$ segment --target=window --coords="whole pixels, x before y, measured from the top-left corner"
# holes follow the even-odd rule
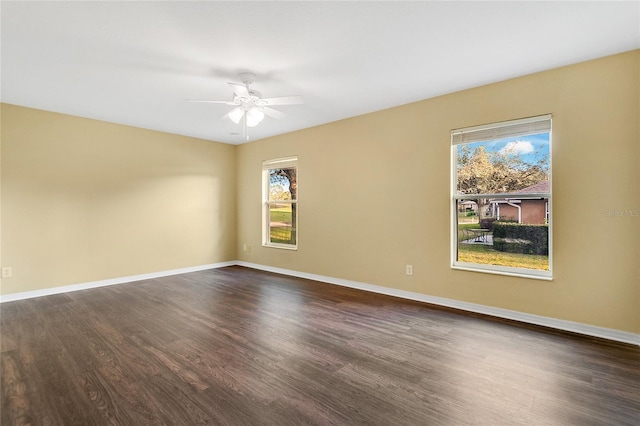
[[[451,134],[452,149],[452,268],[547,279],[551,279],[552,252],[551,127],[551,115],[530,118],[453,130]]]
[[[297,249],[297,212],[298,192],[297,169],[297,156],[263,162],[263,246],[292,249]]]

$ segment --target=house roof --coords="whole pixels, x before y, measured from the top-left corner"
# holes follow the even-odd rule
[[[435,1],[290,1],[95,2],[81,1],[65,2],[1,1],[1,102],[234,144],[245,142],[240,125],[223,118],[233,107],[225,104],[185,102],[185,99],[232,100],[232,90],[228,82],[241,83],[238,73],[247,70],[257,75],[251,87],[266,97],[301,95],[305,104],[274,107],[285,115],[278,119],[268,117],[250,132],[251,141],[559,67],[640,48],[640,2]]]
[[[517,192],[521,193],[548,193],[550,190],[550,181],[546,180],[530,186],[522,189]]]
[[[522,189],[517,191],[519,194],[528,193],[532,194],[543,193],[548,193],[550,189],[550,181],[546,180]],[[506,197],[504,198],[499,198],[491,200],[492,204],[511,202],[518,203],[521,201],[518,199]]]

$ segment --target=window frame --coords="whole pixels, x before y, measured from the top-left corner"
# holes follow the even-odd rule
[[[262,246],[267,247],[289,250],[298,250],[299,238],[298,226],[299,222],[298,205],[299,197],[298,156],[292,156],[276,159],[263,161],[262,166]],[[295,223],[295,244],[271,242],[271,227],[270,208],[272,204],[288,204],[292,206],[296,205],[296,209],[292,208],[292,214],[295,214],[295,218],[292,218],[292,222]],[[284,200],[270,201],[269,196],[271,187],[270,178],[270,171],[276,169],[283,169],[286,168],[296,168],[296,195],[295,200]]]
[[[553,263],[552,188],[552,114],[547,114],[538,116],[451,130],[451,180],[450,184],[451,226],[451,269],[537,279],[549,281],[553,279]],[[548,227],[548,270],[520,268],[458,261],[458,201],[478,199],[477,198],[492,199],[490,198],[520,200],[546,198],[545,216]],[[542,133],[549,133],[549,191],[540,193],[510,192],[506,198],[504,193],[492,194],[458,194],[457,163],[457,147],[465,144],[503,139],[531,135]],[[521,134],[516,131],[510,129],[523,129]],[[548,122],[548,129],[544,127]]]

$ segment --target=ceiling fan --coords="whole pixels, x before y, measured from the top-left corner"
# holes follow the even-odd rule
[[[241,72],[238,75],[243,84],[229,82],[228,84],[233,87],[233,95],[232,100],[200,100],[188,99],[189,102],[198,102],[224,104],[236,107],[222,117],[227,117],[238,125],[242,120],[244,127],[244,132],[248,139],[247,127],[256,127],[263,120],[266,115],[276,119],[282,118],[285,114],[270,107],[276,105],[285,105],[302,104],[304,100],[299,96],[287,96],[271,98],[262,98],[261,93],[249,87],[255,80],[255,74],[248,72]]]

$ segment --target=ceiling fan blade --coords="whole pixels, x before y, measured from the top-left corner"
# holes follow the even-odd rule
[[[202,100],[190,99],[186,99],[187,102],[192,102],[211,103],[222,104],[233,105],[237,105],[237,103],[233,101],[212,100]]]
[[[234,93],[238,96],[244,98],[250,98],[250,95],[248,90],[244,85],[230,82],[228,84],[232,86],[233,88]]]
[[[280,119],[284,117],[286,115],[285,114],[279,111],[269,107],[263,107],[262,109],[265,114],[271,117],[276,119]]]
[[[261,100],[267,105],[284,105],[303,104],[303,100],[300,96],[294,95],[296,96],[289,96],[270,98],[262,98]]]

